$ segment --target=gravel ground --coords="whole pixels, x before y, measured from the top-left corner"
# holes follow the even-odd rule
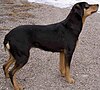
[[[76,81],[76,83],[72,85],[67,83],[65,79],[66,78],[61,77],[59,70],[59,53],[53,53],[44,51],[37,49],[31,49],[31,54],[28,62],[17,74],[17,78],[19,82],[23,85],[24,89],[25,90],[100,90],[100,43],[100,14],[96,13],[89,17],[87,19],[84,25],[81,35],[80,35],[78,44],[74,53],[71,65],[71,71],[72,75]],[[2,66],[7,60],[8,54],[4,51],[2,42],[6,33],[7,33],[13,28],[19,25],[26,24],[48,24],[58,22],[66,18],[70,10],[71,9],[64,9],[56,8],[52,6],[50,6],[38,4],[33,3],[33,5],[10,5],[4,4],[6,5],[0,5],[0,52],[0,90],[13,90],[9,79],[5,80],[4,74],[3,73]]]

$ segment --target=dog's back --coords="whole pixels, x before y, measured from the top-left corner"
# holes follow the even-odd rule
[[[27,45],[28,50],[32,47],[34,47],[42,49],[48,51],[57,52],[61,50],[64,46],[64,38],[65,38],[64,36],[65,32],[64,27],[60,29],[59,26],[59,24],[53,24],[53,26],[51,25],[46,26],[36,25],[23,25],[16,28],[15,28],[8,33],[5,37],[4,44],[5,47],[8,41],[10,45],[11,44],[14,44],[18,46],[19,43],[19,46],[24,47],[24,46],[26,47]]]

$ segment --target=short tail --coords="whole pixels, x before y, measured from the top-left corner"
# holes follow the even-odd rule
[[[7,50],[11,50],[10,49],[9,39],[8,41],[5,37],[4,44],[3,42],[5,51]]]

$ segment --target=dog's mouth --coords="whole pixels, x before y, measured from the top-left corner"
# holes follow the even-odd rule
[[[94,11],[90,13],[92,14],[98,11],[98,10]]]
[[[93,7],[93,11],[90,13],[92,14],[98,11],[99,7],[99,4],[96,4],[91,7]]]

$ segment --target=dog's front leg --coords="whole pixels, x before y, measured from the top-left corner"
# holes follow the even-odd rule
[[[70,70],[70,66],[72,55],[73,51],[72,53],[70,53],[67,51],[65,51],[65,77],[69,84],[70,82],[70,84],[75,83],[75,80],[71,77]]]
[[[61,73],[61,76],[65,76],[65,56],[64,51],[61,51],[60,54],[60,60],[59,65],[59,69]]]

